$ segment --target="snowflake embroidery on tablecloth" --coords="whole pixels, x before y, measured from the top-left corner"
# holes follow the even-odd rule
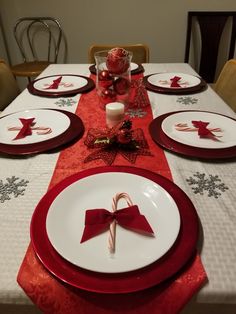
[[[138,109],[128,109],[125,113],[125,115],[127,115],[131,118],[135,118],[135,117],[139,118],[143,118],[147,113],[148,112],[144,111],[140,108]]]
[[[1,181],[0,179],[0,202],[2,203],[6,201],[11,199],[10,195],[14,195],[14,197],[18,197],[20,195],[24,195],[25,188],[21,188],[24,187],[26,187],[29,182],[28,180],[21,179],[17,177],[13,176],[10,178],[6,178],[7,183],[3,183],[2,179]]]
[[[196,172],[193,176],[186,180],[191,187],[192,185],[192,189],[196,195],[197,194],[203,195],[205,191],[206,192],[208,193],[208,197],[214,196],[213,197],[217,198],[222,194],[219,192],[224,192],[229,189],[225,184],[221,182],[221,180],[218,175],[212,175],[210,174],[207,178],[205,173],[202,173]]]
[[[63,107],[68,106],[66,107],[72,106],[78,102],[76,101],[71,98],[67,98],[67,99],[62,98],[58,100],[54,103],[60,107]]]
[[[198,102],[198,99],[196,98],[194,98],[190,96],[186,96],[184,97],[178,97],[176,101],[179,103],[181,103],[185,105],[187,105],[194,104]]]

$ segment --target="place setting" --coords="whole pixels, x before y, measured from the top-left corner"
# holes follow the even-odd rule
[[[32,109],[16,112],[0,117],[0,154],[21,155],[33,154],[48,151],[62,146],[82,137],[84,130],[84,126],[82,120],[75,114],[64,110],[40,108],[42,109]]]
[[[36,207],[32,217],[30,231],[31,241],[36,254],[47,270],[63,282],[72,287],[98,293],[115,294],[121,294],[140,291],[161,284],[173,276],[188,263],[195,253],[198,239],[199,221],[196,211],[191,201],[185,193],[171,181],[153,172],[140,168],[125,166],[107,166],[88,169],[74,174],[61,181],[45,194]]]
[[[149,131],[154,141],[159,145],[170,151],[188,156],[209,159],[215,159],[232,158],[236,156],[236,120],[230,117],[220,114],[212,112],[193,110],[188,110],[186,111],[179,111],[166,113],[154,119],[149,126]]]
[[[146,88],[147,89],[154,92],[168,94],[189,94],[199,92],[206,88],[207,86],[206,82],[200,77],[183,73],[167,72],[160,72],[162,73],[157,73],[145,76],[143,79],[143,82]]]
[[[33,81],[29,83],[27,87],[29,92],[34,95],[45,97],[59,97],[76,95],[76,94],[89,92],[91,90],[95,87],[94,81],[90,78],[85,76],[80,75],[68,74],[60,74],[56,75],[52,75],[40,78]]]

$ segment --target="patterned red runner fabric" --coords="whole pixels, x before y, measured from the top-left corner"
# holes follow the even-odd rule
[[[80,313],[87,314],[111,314],[115,313],[126,314],[144,314],[148,313],[159,314],[174,314],[179,312],[196,292],[201,288],[206,279],[206,275],[200,259],[197,254],[176,277],[164,284],[144,290],[139,292],[119,295],[98,294],[77,289],[70,289],[64,285],[45,269],[35,254],[30,243],[18,274],[17,281],[24,291],[43,313],[54,314],[76,314]],[[105,112],[98,105],[99,101],[95,88],[94,90],[81,96],[76,113],[82,120],[86,130],[83,138],[71,146],[61,152],[50,184],[49,189],[65,178],[79,171],[86,169],[105,165],[103,160],[99,159],[85,163],[84,161],[90,152],[84,142],[87,131],[90,127],[97,128],[105,127]],[[141,109],[147,113],[142,117],[132,119],[133,124],[133,128],[142,128],[149,146],[152,156],[138,156],[135,163],[135,166],[153,171],[172,180],[171,173],[163,150],[156,145],[152,140],[149,134],[148,129],[149,124],[153,118],[151,108],[148,102],[148,97],[146,92],[147,106]],[[117,155],[113,165],[132,165],[121,155]],[[133,79],[139,79],[141,75],[136,75]]]
[[[96,90],[94,90],[81,96],[76,112],[76,113],[82,120],[86,130],[82,138],[72,146],[61,152],[49,187],[50,188],[66,177],[79,171],[86,169],[106,165],[102,160],[95,160],[91,162],[85,163],[84,160],[91,152],[84,143],[87,133],[90,128],[104,128],[106,122],[105,111],[99,107],[99,99]],[[151,152],[153,156],[141,156],[136,158],[135,166],[151,170],[170,179],[172,179],[170,170],[163,150],[155,144],[152,140],[148,130],[149,123],[153,120],[151,107],[146,92],[146,98],[147,106],[141,109],[146,113],[142,118],[135,118],[131,119],[133,124],[133,129],[141,128],[143,131]],[[125,159],[121,155],[117,155],[113,164],[114,165],[131,165],[129,161]],[[140,76],[136,75],[137,80]],[[129,118],[128,114],[126,118]]]

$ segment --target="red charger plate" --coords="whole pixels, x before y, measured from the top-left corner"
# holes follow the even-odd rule
[[[79,93],[83,93],[87,92],[91,90],[95,87],[95,83],[94,82],[91,78],[84,76],[80,75],[66,74],[59,74],[57,75],[52,75],[40,78],[33,81],[29,83],[27,87],[29,92],[34,95],[45,97],[57,97],[70,96],[75,95]],[[55,90],[51,91],[41,90],[35,88],[34,85],[37,82],[46,78],[64,76],[80,77],[86,80],[87,84],[79,88],[74,87],[76,88],[70,90],[62,91]]]
[[[161,87],[151,84],[148,80],[149,77],[153,75],[158,74],[156,73],[154,74],[148,75],[143,78],[143,82],[147,90],[148,90],[159,93],[170,94],[177,94],[179,95],[184,94],[189,94],[199,92],[206,88],[207,86],[206,82],[201,78],[199,76],[200,82],[198,85],[190,87],[184,88],[178,88],[180,89],[175,88]]]
[[[216,159],[231,158],[236,157],[236,146],[226,148],[212,149],[196,147],[180,143],[172,139],[165,134],[161,127],[163,120],[169,116],[184,111],[176,111],[174,112],[170,112],[162,115],[156,118],[150,123],[149,127],[149,131],[152,138],[156,143],[166,149],[176,153],[197,158],[212,159]],[[187,110],[189,112],[193,112],[197,110]],[[235,119],[225,116],[230,119],[234,120]],[[207,110],[203,112],[208,112]],[[214,112],[209,112],[212,113]]]
[[[46,193],[37,206],[32,217],[30,232],[32,244],[35,251],[40,260],[49,272],[65,283],[71,286],[93,292],[102,293],[126,293],[138,291],[148,288],[161,283],[177,273],[190,259],[196,251],[196,247],[198,238],[199,222],[197,213],[191,201],[185,193],[176,185],[171,181],[153,172],[144,169],[127,166],[106,166],[85,170],[75,174],[63,180]],[[46,230],[46,217],[51,204],[60,192],[68,186],[73,183],[88,176],[105,172],[121,172],[139,175],[153,181],[158,184],[170,194],[176,203],[181,217],[181,225],[179,234],[174,244],[166,254],[155,262],[143,268],[129,272],[117,273],[101,273],[86,270],[72,264],[58,254],[49,241]]]
[[[38,142],[38,143],[25,144],[15,145],[0,143],[0,153],[15,155],[20,155],[33,154],[51,150],[68,143],[78,138],[82,137],[84,130],[84,126],[82,120],[78,116],[73,113],[64,110],[52,109],[46,109],[47,110],[57,111],[66,115],[70,120],[70,126],[61,134],[55,137],[48,140]],[[35,109],[38,110],[44,110],[43,108],[41,109]],[[0,119],[2,119],[5,117],[1,117]]]

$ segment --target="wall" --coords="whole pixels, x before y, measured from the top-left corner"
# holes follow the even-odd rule
[[[43,0],[39,1],[27,0],[0,0],[0,12],[10,54],[10,60],[14,63],[21,61],[13,35],[13,27],[15,22],[19,17],[26,16],[53,16],[59,19],[63,28],[67,40],[68,52],[65,62],[69,63],[86,63],[88,47],[94,43],[143,43],[149,44],[150,49],[150,62],[183,62],[184,56],[187,16],[187,11],[236,11],[236,0],[180,0],[176,1],[172,0],[119,0],[115,1],[107,0],[69,0],[65,1],[59,0]],[[0,58],[3,54],[3,47],[1,37],[0,38]],[[60,62],[64,62],[62,58]]]

